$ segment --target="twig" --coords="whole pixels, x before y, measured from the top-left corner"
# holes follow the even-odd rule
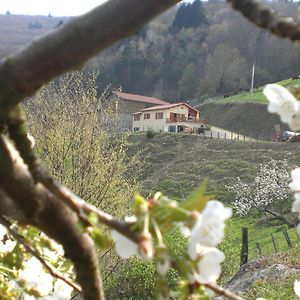
[[[233,8],[241,12],[248,20],[252,22],[258,26],[268,30],[278,36],[284,38],[288,38],[293,41],[300,41],[300,25],[295,23],[292,18],[279,16],[276,12],[260,2],[256,0],[226,0],[231,4]]]
[[[39,261],[52,276],[59,279],[63,281],[70,286],[79,293],[81,293],[81,288],[70,280],[62,275],[59,271],[50,264],[45,261],[40,255],[37,250],[35,250],[32,246],[28,244],[24,237],[17,231],[14,225],[10,223],[7,219],[0,215],[0,222],[10,233],[19,243],[23,245],[27,252],[28,252],[38,259]]]
[[[129,224],[125,222],[117,220],[109,214],[102,211],[98,209],[94,206],[89,204],[66,188],[66,187],[57,182],[53,179],[49,180],[49,178],[46,179],[40,178],[41,181],[45,186],[51,192],[63,201],[73,210],[78,213],[79,217],[82,216],[84,220],[86,217],[82,214],[88,214],[92,213],[96,214],[100,222],[116,230],[131,240],[137,243],[139,238],[133,233],[129,229]]]
[[[217,294],[226,297],[227,299],[234,300],[243,300],[242,298],[230,291],[216,284],[210,283],[204,283],[203,285],[215,292]]]

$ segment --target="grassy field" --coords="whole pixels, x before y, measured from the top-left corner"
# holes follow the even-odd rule
[[[225,97],[218,97],[211,100],[206,101],[206,103],[224,103],[222,104],[229,103],[257,103],[268,104],[267,100],[263,94],[263,90],[264,86],[258,88],[253,90],[253,93],[248,92],[244,92],[224,98]],[[292,84],[300,84],[300,80],[297,80],[287,79],[276,83],[283,86],[287,87],[291,85]]]

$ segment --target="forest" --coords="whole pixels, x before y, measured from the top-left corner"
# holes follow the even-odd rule
[[[158,97],[171,102],[177,102],[181,100],[197,100],[201,102],[212,97],[234,94],[241,91],[250,89],[252,68],[255,62],[255,76],[254,87],[292,77],[298,77],[300,60],[298,47],[287,40],[282,40],[268,32],[262,30],[248,22],[239,13],[234,11],[224,1],[213,1],[203,2],[196,0],[194,2],[180,4],[148,24],[135,36],[120,42],[99,55],[88,64],[88,69],[101,71],[96,84],[103,89],[110,83],[114,89],[121,87],[126,92]],[[295,2],[280,2],[267,2],[272,7],[281,14],[291,16],[297,21],[299,4]]]

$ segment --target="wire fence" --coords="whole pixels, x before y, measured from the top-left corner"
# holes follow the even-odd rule
[[[275,231],[265,235],[264,237],[259,239],[255,239],[254,235],[248,236],[248,228],[242,228],[242,236],[241,261],[241,265],[242,265],[250,261],[258,259],[259,257],[272,255],[281,252],[285,251],[292,248],[300,242],[300,238],[295,228],[287,229],[286,227],[282,226]]]

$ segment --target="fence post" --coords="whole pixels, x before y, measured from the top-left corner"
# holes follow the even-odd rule
[[[297,229],[296,227],[296,233],[298,241],[300,241],[300,237]],[[297,225],[296,224],[296,226],[297,226]]]
[[[210,137],[212,140],[212,133],[211,131]]]
[[[245,142],[245,134],[243,138],[244,140]]]
[[[256,246],[257,248],[260,256],[262,256],[262,253],[260,245],[257,241]]]
[[[278,251],[276,244],[275,239],[272,233],[271,234],[272,241],[274,248],[276,254]]]
[[[226,141],[226,133],[225,131],[224,138]]]
[[[219,133],[218,131],[217,138],[219,139],[220,138]]]
[[[287,231],[285,227],[283,229],[283,233],[286,240],[287,244],[289,248],[292,248],[292,243],[289,236]]]
[[[237,139],[239,142],[239,133]]]
[[[248,228],[246,227],[242,227],[242,245],[240,259],[240,267],[248,262]]]

